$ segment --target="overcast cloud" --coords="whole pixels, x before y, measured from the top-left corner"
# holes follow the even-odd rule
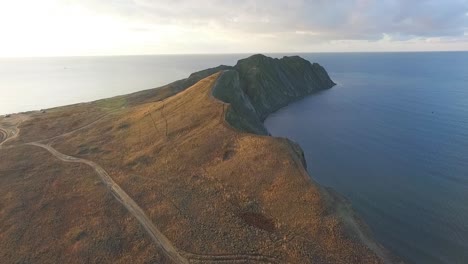
[[[394,50],[405,49],[404,47],[427,49],[468,49],[468,0],[291,0],[286,1],[224,0],[96,0],[69,0],[51,1],[50,7],[57,12],[73,12],[79,10],[91,18],[101,18],[94,21],[113,20],[102,27],[96,25],[104,34],[107,28],[114,34],[110,37],[117,41],[121,38],[127,39],[124,53],[133,48],[149,53],[234,52],[263,51],[307,51],[335,49],[346,51],[355,49]],[[117,44],[111,49],[118,53],[124,49]],[[82,38],[86,37],[86,28],[82,28]],[[134,44],[126,38],[135,38]],[[93,43],[84,43],[91,48]],[[27,0],[17,0],[26,4]],[[103,48],[107,45],[101,40]],[[50,9],[43,9],[46,14]]]
[[[227,29],[255,33],[275,33],[294,32],[298,31],[319,33],[334,39],[379,39],[385,34],[401,37],[434,37],[463,36],[468,27],[468,0],[309,0],[267,1],[245,0],[160,0],[156,1],[148,0],[86,0],[75,2],[100,12],[109,12],[133,19],[143,19],[151,23],[161,23],[197,26],[221,26]]]

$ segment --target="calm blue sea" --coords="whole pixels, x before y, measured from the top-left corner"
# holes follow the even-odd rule
[[[337,86],[293,104],[270,116],[266,121],[266,126],[273,135],[287,137],[299,142],[305,152],[310,174],[321,184],[332,187],[350,199],[354,207],[371,227],[376,237],[386,246],[410,263],[426,264],[437,263],[468,263],[468,53],[383,53],[379,54],[309,54],[304,56],[310,60],[317,61],[326,67]]]
[[[300,143],[306,154],[310,173],[315,180],[338,191],[351,200],[354,207],[370,226],[379,241],[410,263],[468,263],[468,53],[331,53],[327,54],[299,54],[307,59],[322,63],[338,86],[309,97],[277,112],[266,120],[266,126],[273,135],[288,137]],[[192,72],[222,64],[232,65],[248,55],[229,55],[128,56],[118,57],[33,58],[13,59],[0,59],[0,114],[32,110],[93,100],[155,87],[186,77]],[[273,54],[277,58],[283,55]]]

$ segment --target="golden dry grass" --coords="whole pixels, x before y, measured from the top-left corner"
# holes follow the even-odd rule
[[[50,142],[58,150],[66,154],[92,160],[102,166],[110,175],[140,206],[165,235],[181,250],[204,255],[233,254],[247,255],[260,254],[276,258],[279,263],[381,263],[377,256],[354,237],[342,220],[340,212],[334,204],[337,200],[312,181],[305,171],[298,155],[288,140],[236,132],[225,123],[223,114],[227,106],[211,98],[211,89],[220,74],[215,74],[199,82],[190,88],[163,101],[147,103],[116,110],[88,127]],[[21,126],[21,135],[15,142],[25,142],[47,138],[78,128],[95,119],[104,112],[92,104],[88,111],[85,104],[76,109],[57,110],[40,119],[34,118]],[[89,193],[88,200],[77,200],[74,206],[80,208],[92,201],[102,207],[102,201],[112,203],[105,191],[87,182],[87,186],[78,188]],[[97,221],[131,221],[119,208],[118,213],[93,218],[84,213],[81,229]],[[101,232],[112,233],[133,242],[136,235],[142,234],[131,222],[132,229],[125,229],[121,233],[107,225],[101,225]],[[144,242],[137,262],[150,261],[150,245]],[[66,173],[76,175],[77,166],[53,166],[57,174]],[[81,233],[76,230],[69,234],[59,238],[62,243],[70,243]],[[0,164],[0,169],[10,168],[12,163],[18,163],[21,157],[15,156]],[[51,201],[60,200],[70,194],[63,194],[52,196],[40,190],[35,190]],[[68,207],[63,203],[61,209],[65,215],[74,214],[74,207]],[[32,168],[47,155],[32,157],[36,164],[27,166]],[[31,242],[29,247],[32,251],[41,249]],[[7,241],[13,239],[9,234],[1,233]],[[47,173],[38,172],[44,180],[49,178]],[[76,184],[85,184],[81,179],[75,179]],[[141,241],[148,241],[147,237],[141,235]],[[89,249],[95,244],[85,244]],[[98,249],[89,254],[99,254]],[[95,209],[86,207],[85,211]],[[68,250],[61,254],[70,254]],[[3,210],[0,218],[4,219]]]
[[[0,263],[123,263],[152,261],[157,263],[166,261],[158,252],[156,248],[138,223],[114,198],[101,183],[92,169],[84,165],[64,163],[57,160],[46,151],[32,146],[0,150]]]

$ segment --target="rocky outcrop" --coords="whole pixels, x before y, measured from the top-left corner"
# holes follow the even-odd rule
[[[233,127],[241,131],[246,132],[263,135],[267,135],[268,133],[257,113],[257,111],[247,94],[243,90],[240,85],[241,81],[238,72],[234,70],[227,70],[218,79],[217,83],[213,88],[213,96],[222,101],[230,104],[226,111],[225,116],[226,121]]]
[[[281,59],[276,59],[261,55],[255,55],[239,61],[232,69],[226,68],[226,72],[220,77],[217,84],[213,90],[213,95],[217,98],[231,105],[226,112],[226,121],[232,126],[241,131],[264,135],[268,134],[262,123],[267,116],[290,103],[315,92],[333,87],[335,84],[330,78],[328,74],[323,67],[316,63],[312,64],[308,61],[298,56],[288,57],[284,57]]]
[[[279,59],[270,58],[263,55],[255,55],[246,59],[240,60],[234,68],[239,73],[242,89],[250,99],[255,108],[260,119],[263,120],[271,113],[293,101],[303,98],[305,96],[315,92],[333,87],[335,84],[330,78],[324,68],[316,63],[312,64],[308,61],[298,56],[286,57]]]

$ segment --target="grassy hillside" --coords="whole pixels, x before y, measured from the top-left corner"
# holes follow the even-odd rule
[[[305,170],[302,153],[297,145],[286,139],[269,137],[261,122],[265,115],[291,101],[333,84],[316,65],[287,58],[272,63],[281,70],[264,69],[264,64],[255,62],[265,58],[254,55],[253,62],[240,61],[237,66],[220,68],[228,71],[215,73],[197,82],[173,96],[163,89],[164,96],[153,90],[91,103],[53,109],[44,113],[31,113],[28,120],[21,123],[19,136],[9,141],[0,152],[0,194],[7,194],[0,210],[0,223],[10,223],[0,229],[3,246],[0,250],[0,262],[25,259],[31,262],[41,262],[43,256],[49,256],[50,262],[125,262],[128,256],[135,257],[134,263],[169,263],[162,252],[151,244],[143,229],[108,192],[89,168],[61,163],[45,152],[32,146],[20,147],[21,143],[40,140],[64,154],[92,161],[100,165],[113,179],[143,210],[150,219],[190,263],[381,263],[379,256],[385,256],[383,249],[371,239],[354,217],[351,209],[337,196],[314,183]],[[77,240],[84,249],[90,249],[88,255],[75,254],[72,249]],[[50,191],[55,181],[63,182],[57,192]],[[29,239],[17,241],[17,228]],[[246,68],[246,64],[256,65],[253,73]],[[64,216],[63,221],[55,222],[56,214]],[[191,78],[201,78],[217,68]],[[25,189],[33,198],[23,199]],[[286,86],[286,80],[294,77],[299,79],[289,81],[292,86]],[[271,80],[276,81],[270,92],[268,87]],[[288,94],[290,99],[280,99],[281,94]],[[294,84],[302,90],[293,93]],[[82,237],[81,230],[90,235]],[[57,211],[52,215],[47,208]]]
[[[167,259],[162,256],[135,219],[121,206],[99,181],[92,170],[86,166],[66,164],[55,159],[45,151],[31,146],[24,146],[16,148],[0,150],[0,263],[142,263],[146,262],[165,263]]]

